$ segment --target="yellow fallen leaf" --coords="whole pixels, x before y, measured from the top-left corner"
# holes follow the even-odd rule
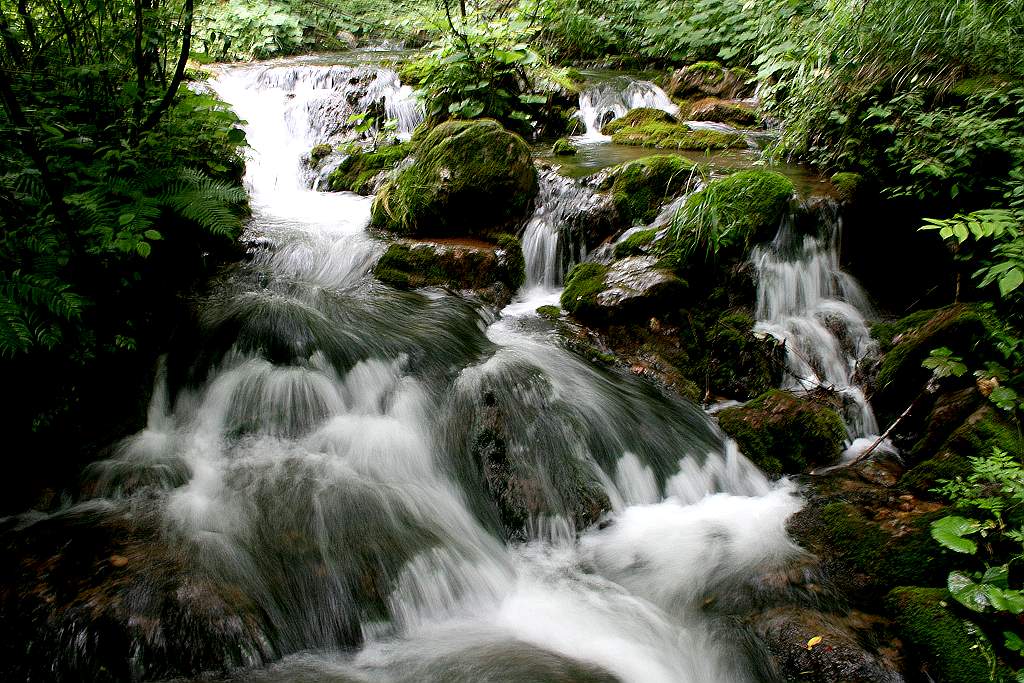
[[[821,636],[814,636],[807,641],[806,649],[811,650],[815,646],[821,643],[823,639]]]

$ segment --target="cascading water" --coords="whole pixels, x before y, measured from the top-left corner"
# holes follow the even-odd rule
[[[615,77],[601,82],[583,91],[579,98],[579,116],[585,127],[584,139],[601,140],[608,139],[601,134],[601,128],[611,121],[624,115],[631,110],[642,107],[659,109],[676,116],[680,111],[663,90],[649,81],[635,80],[628,77]]]
[[[844,401],[843,412],[851,442],[846,457],[853,457],[874,441],[879,432],[877,421],[863,390],[856,384],[859,363],[877,350],[866,321],[872,311],[869,301],[854,278],[842,270],[839,264],[839,246],[841,234],[841,218],[835,205],[820,205],[815,208],[820,226],[818,235],[799,234],[794,228],[792,215],[786,218],[773,242],[754,249],[751,257],[757,273],[756,331],[769,334],[785,343],[787,370],[783,387],[796,392],[806,392],[821,388],[836,391]]]
[[[246,238],[255,246],[255,259],[226,278],[203,306],[196,349],[173,349],[154,394],[148,428],[92,470],[97,498],[61,514],[158,519],[151,539],[195,585],[209,585],[245,615],[226,621],[232,636],[202,646],[221,655],[220,668],[245,667],[245,680],[738,682],[757,679],[761,658],[735,615],[770,602],[771,575],[801,552],[788,540],[784,521],[801,506],[790,482],[770,482],[718,434],[701,410],[630,375],[597,368],[561,347],[536,317],[496,316],[452,295],[394,292],[366,276],[379,247],[366,233],[369,200],[348,193],[322,194],[304,188],[299,158],[324,131],[309,105],[319,90],[345,87],[331,67],[227,67],[213,85],[246,121],[253,152],[247,169],[254,213]],[[556,243],[538,238],[530,281],[554,288],[560,276]],[[558,234],[559,203],[580,201],[575,194],[560,195],[549,178],[543,232]],[[59,655],[56,669],[85,665],[89,626]],[[134,671],[143,671],[154,628],[145,627],[132,646]]]

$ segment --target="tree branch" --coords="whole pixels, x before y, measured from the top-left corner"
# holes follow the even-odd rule
[[[164,113],[170,107],[183,79],[185,69],[190,51],[194,6],[194,0],[185,0],[185,12],[182,43],[182,47],[172,80],[156,108],[149,114],[140,131],[147,131],[157,124]]]

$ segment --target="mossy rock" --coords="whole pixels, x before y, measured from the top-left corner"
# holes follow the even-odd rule
[[[695,121],[715,122],[740,127],[752,127],[760,124],[760,119],[754,107],[716,98],[705,98],[692,103],[688,109],[688,119]]]
[[[727,69],[717,62],[703,61],[692,64],[673,73],[665,89],[669,96],[687,99],[703,97],[715,97],[729,99],[736,99],[750,96],[754,89],[750,82],[752,75],[747,69]]]
[[[932,679],[946,683],[975,683],[991,680],[990,669],[983,651],[990,648],[977,627],[954,614],[949,607],[953,600],[945,588],[898,587],[892,590],[885,599],[886,607],[895,621],[900,635],[911,647]]]
[[[570,141],[565,138],[560,138],[552,145],[552,153],[557,156],[571,156],[577,154],[577,149]]]
[[[622,129],[612,135],[612,142],[619,144],[660,149],[670,149],[684,151],[708,151],[748,147],[744,137],[740,134],[707,129],[694,129],[685,124],[661,123],[651,123]]]
[[[333,191],[351,191],[365,196],[374,193],[373,180],[382,172],[391,170],[411,153],[411,146],[408,142],[394,145],[384,146],[372,151],[354,150],[328,176],[328,188]]]
[[[628,162],[610,170],[601,185],[602,190],[610,190],[613,203],[621,219],[628,225],[649,224],[657,216],[662,203],[680,194],[689,186],[695,167],[693,162],[675,155],[659,155]]]
[[[499,283],[514,291],[525,281],[524,261],[518,239],[505,235],[495,249],[426,243],[392,243],[374,267],[374,275],[385,284],[401,289],[435,286],[446,287],[459,290],[481,290]]]
[[[385,183],[376,196],[371,210],[371,223],[373,227],[402,235],[429,236],[489,236],[513,229],[526,218],[538,188],[537,175],[528,146],[522,138],[506,130],[496,121],[486,119],[475,121],[447,121],[428,131],[416,131],[412,141],[415,161]]]
[[[323,143],[314,146],[309,153],[310,158],[314,163],[318,163],[322,159],[331,154],[333,147],[329,144]]]
[[[835,190],[836,196],[840,202],[847,203],[855,201],[863,189],[864,178],[861,174],[852,172],[840,172],[834,174],[831,178],[831,182]]]
[[[832,464],[841,454],[847,435],[842,419],[832,408],[812,399],[802,398],[781,390],[771,390],[744,405],[723,410],[718,413],[718,421],[722,431],[735,440],[746,457],[767,473],[773,476],[801,472],[813,465]]]
[[[717,394],[743,399],[760,396],[778,386],[781,381],[784,361],[781,344],[772,337],[754,335],[754,318],[746,312],[734,311],[723,313],[708,331],[707,340],[710,350],[706,365],[709,384]]]
[[[602,135],[612,135],[620,130],[638,127],[654,123],[661,123],[674,124],[679,122],[674,116],[660,109],[643,107],[630,110],[624,115],[607,123],[601,130]]]
[[[965,476],[971,472],[970,458],[990,456],[995,448],[1010,453],[1024,453],[1024,440],[1013,425],[991,405],[982,405],[952,432],[935,455],[921,462],[906,472],[900,482],[904,487],[921,492],[926,492],[937,485],[938,480],[952,480],[959,476]]]
[[[584,262],[573,267],[566,276],[565,287],[560,298],[561,307],[569,313],[583,318],[600,316],[601,308],[597,302],[597,295],[605,289],[604,279],[609,267],[604,265],[590,262]]]
[[[708,253],[709,235],[717,235],[715,256],[720,259],[731,257],[744,258],[753,244],[770,239],[777,230],[794,194],[794,186],[790,180],[778,173],[762,170],[744,170],[713,181],[703,189],[688,197],[675,221],[676,230],[674,247],[684,253]]]
[[[915,399],[931,376],[931,372],[920,365],[936,348],[946,347],[965,360],[969,367],[979,366],[986,352],[994,322],[987,309],[973,304],[956,304],[933,312],[919,313],[885,327],[875,326],[873,333],[890,348],[883,357],[876,378],[875,404],[884,423],[895,417]]]
[[[620,259],[647,253],[654,242],[659,231],[653,228],[651,229],[638,230],[615,245],[615,257]]]
[[[561,318],[561,309],[559,306],[551,305],[545,305],[537,308],[536,311],[539,316],[552,320],[555,320]]]

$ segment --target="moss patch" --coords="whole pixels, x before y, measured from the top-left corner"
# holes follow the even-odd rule
[[[717,417],[722,430],[736,441],[745,455],[767,473],[773,475],[801,472],[811,465],[832,463],[840,454],[847,435],[842,421],[838,414],[829,407],[815,401],[798,397],[782,390],[771,390],[743,406],[722,410]]]
[[[654,123],[673,124],[677,123],[677,119],[663,110],[642,107],[631,110],[621,117],[613,120],[602,128],[601,133],[605,135],[612,135],[620,130],[634,128]]]
[[[715,98],[704,98],[693,103],[689,108],[688,118],[695,121],[704,121],[721,123],[739,127],[750,127],[758,125],[760,121],[756,111],[751,107]]]
[[[615,245],[615,257],[620,259],[645,253],[656,238],[658,231],[657,229],[648,229],[646,230],[639,230]]]
[[[552,153],[557,156],[569,156],[577,154],[577,150],[575,146],[573,146],[571,142],[565,138],[560,138],[552,145]]]
[[[341,162],[337,168],[328,175],[328,187],[333,191],[349,191],[368,196],[373,190],[371,181],[383,171],[391,170],[411,153],[411,145],[407,143],[381,147],[374,151],[355,150]]]
[[[976,627],[957,617],[948,607],[952,600],[946,589],[934,588],[900,587],[891,591],[885,599],[886,607],[896,622],[899,633],[910,645],[935,679],[948,683],[973,683],[990,680],[990,669],[979,647],[982,640]]]
[[[541,317],[554,320],[561,317],[561,310],[558,306],[552,305],[545,305],[537,308],[536,311]]]
[[[571,314],[583,317],[593,316],[600,313],[600,307],[597,303],[596,297],[604,288],[604,279],[609,267],[596,263],[586,262],[574,266],[567,275],[564,289],[560,299],[561,307]]]
[[[861,190],[864,179],[861,174],[852,172],[840,172],[834,174],[831,178],[831,182],[835,190],[837,198],[842,202],[851,202],[855,200]]]
[[[486,119],[475,121],[447,121],[428,131],[417,131],[412,142],[415,161],[380,189],[372,206],[371,221],[374,227],[403,235],[432,236],[492,235],[504,231],[525,218],[537,189],[537,176],[528,146],[520,137],[504,129],[498,122]]]
[[[613,168],[600,189],[611,189],[612,200],[621,218],[630,225],[649,223],[656,217],[662,204],[684,191],[689,184],[696,164],[681,157],[672,155],[662,155],[642,158]]]
[[[685,124],[651,123],[620,130],[612,135],[612,141],[618,144],[664,149],[699,151],[722,150],[732,148],[743,148],[748,146],[742,135],[714,130],[702,129],[693,129]]]
[[[318,162],[330,154],[333,150],[332,145],[323,143],[316,145],[312,148],[309,154],[310,158],[314,163]]]

